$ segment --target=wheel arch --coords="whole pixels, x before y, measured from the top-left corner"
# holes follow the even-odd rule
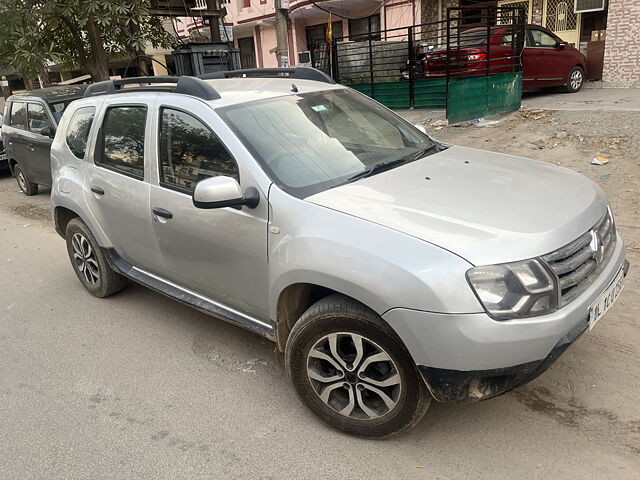
[[[334,294],[338,294],[361,304],[379,314],[382,321],[388,324],[381,316],[382,312],[371,306],[367,300],[363,299],[360,295],[349,295],[340,289],[332,288],[326,284],[310,282],[296,282],[288,285],[281,290],[276,301],[275,314],[275,331],[277,350],[284,352],[287,340],[293,327],[307,309],[321,299]]]

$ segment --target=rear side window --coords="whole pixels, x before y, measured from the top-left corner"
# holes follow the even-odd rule
[[[190,115],[180,111],[168,108],[161,108],[161,114],[159,155],[160,177],[160,184],[165,187],[191,193],[200,180],[214,176],[230,176],[239,181],[238,167],[235,161],[216,135],[209,130],[204,124]]]
[[[76,110],[68,124],[66,136],[66,143],[73,154],[79,159],[83,159],[85,155],[86,147],[89,133],[93,120],[95,112],[95,107],[84,107]]]
[[[106,111],[102,126],[101,149],[96,156],[96,163],[107,168],[141,179],[144,177],[144,149],[146,114],[147,109],[143,106],[118,106],[111,107]]]
[[[26,118],[26,104],[22,102],[13,102],[11,106],[10,119],[10,125],[21,128],[26,128],[27,119]]]
[[[28,126],[30,131],[35,133],[39,133],[43,128],[52,127],[51,122],[47,113],[43,105],[36,103],[28,103]]]

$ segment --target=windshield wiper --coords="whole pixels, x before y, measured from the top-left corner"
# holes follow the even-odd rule
[[[391,161],[378,163],[374,165],[368,169],[358,173],[347,179],[347,182],[352,182],[359,179],[368,177],[385,169],[398,165],[407,161],[407,158],[402,158]]]
[[[433,150],[437,150],[439,149],[439,145],[435,143],[434,143],[429,146],[421,149],[414,153],[409,156],[408,158],[410,161],[414,161],[419,159],[427,154]],[[404,157],[405,159],[408,157]]]
[[[347,179],[347,183],[368,177],[379,172],[396,166],[409,161],[414,161],[419,159],[433,150],[439,150],[439,145],[435,143],[423,148],[411,154],[392,161],[377,163],[368,169],[358,173]]]

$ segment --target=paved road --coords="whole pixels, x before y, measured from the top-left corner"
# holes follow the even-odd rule
[[[603,479],[640,477],[640,422],[629,421],[627,411],[616,411],[617,396],[638,394],[637,364],[619,352],[605,357],[597,351],[598,334],[582,339],[541,379],[518,391],[487,402],[455,407],[434,404],[424,421],[412,433],[387,441],[367,441],[340,434],[314,418],[298,401],[273,356],[270,343],[135,285],[110,299],[98,300],[85,293],[71,270],[63,241],[54,231],[48,217],[48,192],[29,198],[22,196],[11,178],[0,174],[0,467],[0,479],[131,479],[135,478],[234,479],[341,479],[550,478]],[[594,385],[571,385],[574,369],[592,369]],[[624,322],[626,296],[605,321],[613,328]],[[556,400],[552,393],[569,385],[575,394],[570,400]],[[596,396],[607,408],[592,407],[584,398]]]
[[[531,92],[527,92],[523,95],[522,104],[523,108],[572,111],[576,110],[581,111],[595,110],[600,111],[635,111],[640,112],[640,88],[585,88],[580,91],[572,94],[547,91],[543,89]]]

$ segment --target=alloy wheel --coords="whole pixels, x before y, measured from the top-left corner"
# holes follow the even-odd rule
[[[23,192],[27,192],[28,188],[28,185],[25,177],[21,169],[19,169],[17,173],[17,179],[19,186]]]
[[[94,252],[88,240],[81,233],[75,233],[72,238],[73,256],[75,266],[85,279],[91,286],[97,286],[99,279],[99,266]]]
[[[402,389],[401,377],[393,358],[381,347],[366,337],[353,333],[339,332],[325,335],[316,342],[310,350],[307,357],[307,374],[315,392],[323,403],[340,414],[353,419],[364,420],[376,419],[389,414],[396,408]]]
[[[577,69],[571,74],[570,81],[571,88],[575,90],[579,89],[581,85],[583,80],[583,76],[581,71]]]

